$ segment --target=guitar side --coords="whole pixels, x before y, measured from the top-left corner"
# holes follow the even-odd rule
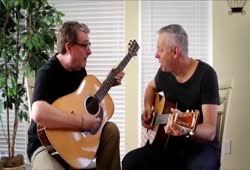
[[[154,110],[155,114],[160,115],[162,115],[164,113],[165,105],[165,101],[166,103],[165,98],[165,97],[159,94],[157,94],[155,98],[154,105]],[[157,132],[159,127],[159,125],[153,125],[153,131]],[[152,143],[152,141],[149,142]]]
[[[141,145],[144,146],[149,139],[149,144],[158,145],[166,144],[165,143],[166,141],[168,136],[165,132],[164,128],[165,124],[158,124],[160,125],[153,124],[156,122],[153,122],[152,127],[154,128],[150,129],[147,129],[143,128],[142,140]],[[154,117],[156,117],[164,114],[171,113],[170,109],[172,108],[176,108],[176,104],[170,102],[166,100],[166,98],[160,94],[156,94],[154,104],[154,113],[155,113]]]
[[[96,154],[99,144],[102,129],[107,121],[112,117],[114,110],[114,105],[112,100],[108,93],[107,93],[99,104],[99,109],[97,113],[92,115],[96,117],[102,112],[102,121],[98,130],[93,134],[74,131],[69,131],[45,128],[38,129],[38,133],[45,133],[41,131],[45,131],[46,136],[51,145],[52,146],[48,146],[45,138],[39,135],[41,142],[47,147],[45,148],[53,147],[66,162],[73,167],[79,169],[88,166],[91,161],[95,158]],[[52,105],[70,114],[90,114],[86,108],[86,101],[89,96],[94,96],[94,95],[102,85],[97,78],[91,75],[87,75],[83,80],[77,90],[56,100]]]

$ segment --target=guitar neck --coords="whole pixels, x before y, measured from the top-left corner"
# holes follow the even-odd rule
[[[177,114],[174,116],[175,122],[178,125],[186,128],[193,129],[195,127],[198,117],[199,112],[184,112],[181,114]],[[166,113],[161,115],[156,115],[153,119],[151,125],[156,126],[156,125],[167,124],[168,122],[168,118],[170,114]]]
[[[139,48],[139,47],[136,41],[134,40],[135,41],[131,42],[132,44],[130,49],[129,49],[127,54],[114,70],[111,71],[111,72],[104,81],[102,85],[98,91],[96,92],[95,97],[99,102],[100,103],[104,97],[108,92],[112,86],[114,86],[116,81],[115,76],[124,69],[131,59],[136,53]]]
[[[167,124],[168,120],[169,114],[162,114],[164,115],[159,115],[155,116],[155,117],[152,122],[152,123],[154,126],[163,124]]]

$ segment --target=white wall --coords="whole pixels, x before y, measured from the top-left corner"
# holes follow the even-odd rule
[[[222,165],[221,169],[226,170],[250,170],[250,126],[250,114],[248,106],[250,99],[250,94],[249,90],[250,84],[250,75],[249,77],[250,69],[250,1],[247,2],[244,8],[246,15],[236,14],[229,15],[228,12],[230,9],[226,0],[223,1],[213,1],[213,54],[214,68],[216,69],[219,79],[224,80],[232,80],[233,86],[231,101],[229,108],[229,112],[226,118],[224,141],[231,140],[231,154],[222,155]]]
[[[125,111],[126,115],[125,140],[125,151],[127,152],[137,147],[138,147],[138,130],[137,132],[138,126],[138,81],[139,77],[138,72],[139,72],[138,65],[138,60],[139,54],[135,57],[130,60],[134,60],[133,61],[129,63],[125,70],[126,92],[126,102]],[[139,44],[138,35],[139,35],[138,31],[139,27],[138,12],[138,3],[139,2],[135,1],[126,0],[126,42],[130,42],[128,41],[135,39]]]

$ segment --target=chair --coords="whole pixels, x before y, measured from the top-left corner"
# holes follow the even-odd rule
[[[217,122],[217,134],[220,145],[222,146],[223,138],[224,129],[225,121],[226,116],[228,111],[230,100],[232,88],[231,83],[227,82],[219,82],[219,86],[220,104],[218,113]]]
[[[29,76],[28,79],[26,76],[25,81],[25,82],[27,93],[28,107],[29,113],[31,113],[31,105],[32,99],[34,88],[34,81],[35,81],[33,76]]]
[[[31,111],[31,105],[34,87],[34,81],[35,81],[34,77],[29,77],[25,79],[26,86],[27,90],[27,94],[28,104],[29,114]],[[96,170],[96,160],[94,159],[88,166],[83,169],[90,170]]]

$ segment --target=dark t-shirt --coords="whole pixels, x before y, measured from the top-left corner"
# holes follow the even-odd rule
[[[178,82],[173,74],[168,72],[163,72],[160,68],[155,78],[156,87],[158,91],[163,91],[166,100],[177,103],[177,107],[180,111],[184,112],[188,110],[196,110],[200,111],[198,123],[202,123],[203,119],[201,107],[204,104],[219,104],[219,99],[218,82],[216,73],[214,69],[209,65],[201,61],[199,61],[198,65],[194,73],[190,79],[183,83]],[[184,146],[185,144],[190,145],[195,144],[195,141],[191,140],[187,140],[186,138],[182,137],[176,137],[172,136],[169,140],[169,145],[180,147]],[[208,144],[213,146],[219,148],[217,136],[212,142],[208,142]]]
[[[37,72],[32,102],[39,101],[39,100],[44,101],[45,101],[51,104],[57,99],[67,94],[74,92],[78,87],[84,78],[87,74],[85,69],[83,69],[79,71],[70,72],[64,69],[57,58],[54,55],[49,62],[39,69],[38,74]],[[33,153],[38,147],[42,146],[42,145],[37,134],[37,125],[32,119],[28,132],[28,144],[27,153],[30,160],[32,158],[31,157]]]

